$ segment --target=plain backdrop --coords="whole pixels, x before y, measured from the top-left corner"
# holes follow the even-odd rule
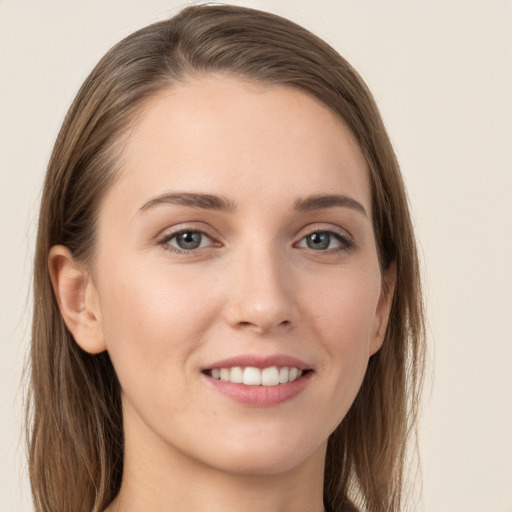
[[[421,422],[423,500],[418,509],[433,512],[512,512],[512,35],[512,3],[508,1],[428,1],[263,0],[237,3],[275,12],[300,23],[327,40],[358,69],[374,93],[398,155],[409,193],[423,259],[429,328],[429,369]],[[31,510],[22,431],[23,388],[22,372],[29,339],[31,263],[40,190],[50,150],[66,111],[81,82],[108,48],[135,29],[173,14],[186,3],[171,0],[47,1],[0,0],[0,512],[27,512]]]

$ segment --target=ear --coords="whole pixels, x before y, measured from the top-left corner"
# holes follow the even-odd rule
[[[56,245],[50,250],[48,262],[50,275],[54,291],[63,320],[73,336],[77,344],[84,350],[92,354],[96,354],[106,350],[106,346],[102,328],[98,294],[89,272],[75,260],[69,249],[61,245]]]
[[[370,348],[370,356],[377,352],[382,346],[385,336],[390,314],[396,282],[396,263],[393,261],[386,270],[382,271],[382,278],[381,291],[377,307],[374,326]]]

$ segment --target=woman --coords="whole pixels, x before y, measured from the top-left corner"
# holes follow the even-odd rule
[[[399,511],[403,508],[406,443],[415,419],[422,364],[423,325],[417,256],[406,198],[396,159],[370,92],[348,63],[326,44],[299,26],[271,14],[233,6],[198,6],[132,34],[107,53],[82,86],[64,122],[51,157],[42,198],[35,267],[30,450],[30,475],[38,511],[226,510],[311,511],[331,510]]]

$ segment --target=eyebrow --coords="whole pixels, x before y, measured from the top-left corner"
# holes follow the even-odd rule
[[[146,202],[139,210],[139,213],[144,212],[150,209],[163,204],[173,204],[202,209],[232,212],[236,209],[236,204],[232,201],[224,197],[215,195],[198,193],[166,193],[155,197]]]
[[[331,194],[329,195],[313,195],[305,198],[301,198],[296,201],[294,205],[295,210],[304,211],[304,212],[325,209],[338,206],[339,207],[347,207],[353,209],[367,217],[369,216],[362,204],[350,197],[343,195]]]
[[[152,198],[148,201],[139,209],[139,214],[160,205],[167,204],[175,204],[194,208],[227,212],[234,212],[237,207],[236,203],[225,197],[216,195],[199,193],[165,193]],[[294,209],[303,212],[319,210],[335,207],[347,207],[355,210],[367,217],[367,212],[361,203],[350,197],[343,195],[334,194],[322,195],[319,194],[297,199],[294,204]]]

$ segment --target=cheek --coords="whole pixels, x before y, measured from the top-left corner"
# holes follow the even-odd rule
[[[345,344],[363,349],[367,347],[367,343],[371,340],[374,329],[377,307],[380,294],[380,272],[369,272],[363,268],[359,271],[349,270],[336,279],[329,280],[324,293],[318,295],[315,301],[315,307],[317,311],[317,317],[329,333],[329,339],[334,348],[342,346],[336,340],[343,340]]]
[[[332,378],[338,382],[332,387],[339,390],[341,385],[353,399],[363,379],[371,352],[371,347],[375,331],[376,312],[380,294],[380,272],[353,271],[346,274],[343,279],[332,279],[330,286],[326,287],[327,291],[319,296],[314,303],[315,313],[313,322],[316,330],[324,345],[326,357],[324,364],[329,367]],[[334,281],[337,285],[333,286]]]
[[[100,281],[105,284],[100,292],[102,323],[108,350],[122,386],[126,394],[133,386],[133,392],[138,386],[142,389],[154,384],[160,379],[167,381],[172,374],[186,371],[186,366],[189,355],[201,344],[201,336],[209,319],[215,316],[214,301],[206,293],[198,291],[197,283],[188,279],[186,274],[157,263],[150,265],[123,264],[118,259],[116,267],[107,264],[102,267],[107,270]]]

